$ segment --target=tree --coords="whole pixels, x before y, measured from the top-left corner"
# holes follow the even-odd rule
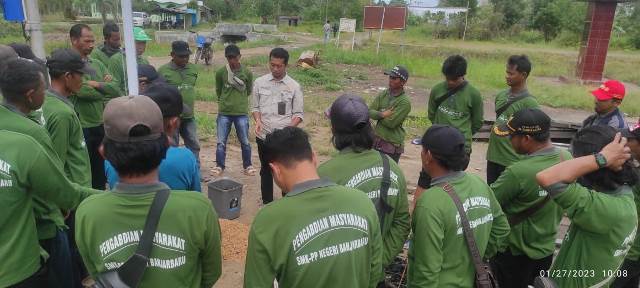
[[[522,0],[490,0],[494,8],[494,12],[499,13],[503,15],[503,19],[502,28],[507,29],[511,28],[514,24],[518,23],[523,19],[524,15],[524,11],[526,10],[526,6]]]
[[[257,4],[257,12],[259,17],[260,15],[261,19],[261,23],[264,24],[268,23],[267,19],[268,19],[273,16],[274,10],[274,5],[273,1],[269,0],[260,0]]]
[[[469,9],[469,12],[470,16],[475,16],[478,6],[478,0],[442,0],[444,1],[440,1],[439,7],[462,7],[466,8],[468,5]]]

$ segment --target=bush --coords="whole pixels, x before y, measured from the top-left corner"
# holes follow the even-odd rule
[[[532,44],[537,43],[544,42],[544,36],[540,31],[534,30],[525,30],[512,37],[511,37],[513,41],[518,42],[530,43]]]
[[[557,44],[568,47],[578,47],[580,44],[582,36],[578,33],[564,30],[554,40]]]

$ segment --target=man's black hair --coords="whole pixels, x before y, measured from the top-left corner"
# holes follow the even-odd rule
[[[88,29],[86,30],[92,31],[92,30],[88,25],[80,23],[81,24],[76,24],[71,27],[69,34],[71,39],[77,39],[81,37],[83,28],[84,29]]]
[[[526,73],[527,78],[529,76],[532,69],[532,65],[529,59],[526,55],[513,55],[508,58],[508,65],[511,66],[515,66],[516,70],[521,73]]]
[[[534,141],[542,143],[547,142],[550,138],[550,131],[547,131],[547,132],[531,135],[530,135]]]
[[[4,98],[10,102],[21,103],[24,99],[26,93],[30,90],[39,88],[43,76],[39,65],[31,60],[19,58],[8,61],[4,70],[0,75],[0,90]]]
[[[583,176],[580,182],[585,185],[600,192],[610,192],[614,191],[620,186],[625,184],[632,186],[636,184],[638,180],[638,176],[635,172],[631,163],[628,160],[623,166],[622,171],[614,171],[607,168],[602,168]],[[592,126],[582,129],[576,133],[572,141],[572,152],[574,157],[578,157],[590,155],[600,152],[602,148],[612,142],[617,132],[615,128],[608,126],[600,125],[602,126]]]
[[[271,58],[284,59],[284,64],[287,65],[288,63],[289,58],[289,54],[287,50],[283,48],[278,47],[273,49],[272,49],[269,55],[270,60]]]
[[[307,161],[311,161],[313,157],[312,149],[310,144],[308,134],[301,129],[301,128],[288,126],[282,129],[279,129],[267,135],[264,142],[266,160],[270,163],[273,162],[277,162],[282,164],[286,167],[292,167],[296,162]]]
[[[467,65],[467,61],[463,56],[459,55],[452,55],[445,60],[442,67],[442,73],[449,79],[456,79],[462,77],[466,75]]]
[[[128,142],[124,143],[114,141],[105,137],[103,141],[104,156],[112,165],[120,176],[142,176],[147,174],[157,168],[165,157],[169,146],[168,137],[163,133],[158,139],[138,142]],[[145,135],[149,134],[149,128],[141,125],[134,127],[131,131],[130,136]]]
[[[103,36],[105,40],[110,38],[112,33],[116,32],[120,32],[120,30],[117,24],[111,21],[109,21],[105,23],[103,27]]]
[[[366,124],[366,126],[352,133],[348,133],[333,131],[332,142],[334,146],[337,150],[342,150],[346,148],[352,148],[354,151],[359,152],[372,149],[374,140],[373,137],[373,130],[370,124]]]

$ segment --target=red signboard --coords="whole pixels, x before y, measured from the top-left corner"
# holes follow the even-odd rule
[[[404,30],[406,26],[407,11],[406,7],[396,7],[374,6],[364,6],[364,29],[375,29],[398,30]]]

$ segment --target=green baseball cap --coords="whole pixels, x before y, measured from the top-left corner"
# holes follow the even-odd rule
[[[134,27],[134,31],[133,29],[134,35],[134,40],[137,41],[150,41],[152,40],[146,33],[142,28],[138,27]]]

